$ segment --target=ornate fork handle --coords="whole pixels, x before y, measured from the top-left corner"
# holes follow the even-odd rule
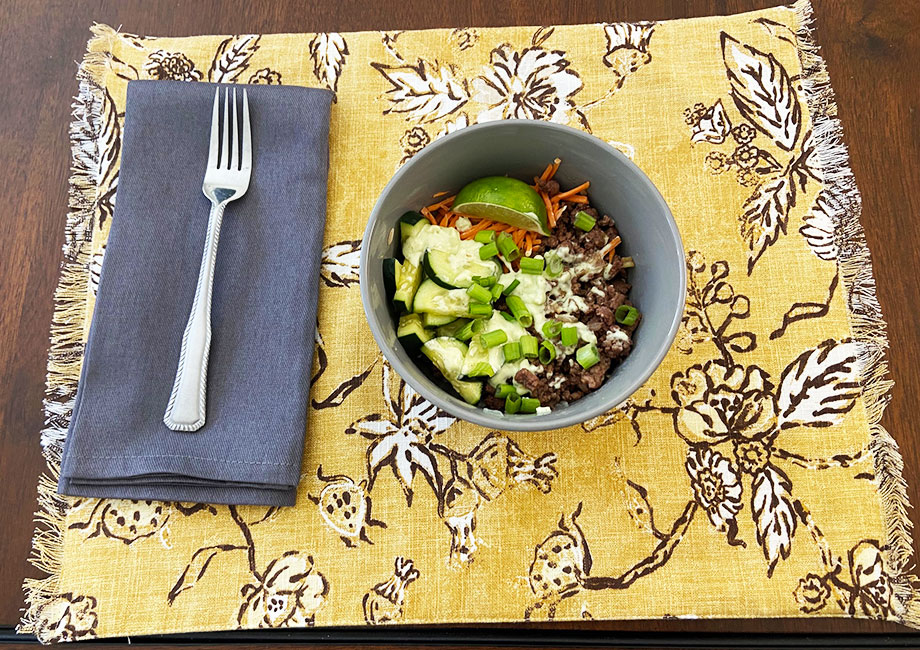
[[[219,236],[226,200],[213,204],[209,215],[207,235],[193,303],[183,337],[178,367],[164,419],[165,426],[176,431],[196,431],[204,425],[206,417],[207,372],[211,335],[211,308],[214,273]]]

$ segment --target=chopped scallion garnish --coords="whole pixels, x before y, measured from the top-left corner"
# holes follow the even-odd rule
[[[536,398],[528,397],[522,397],[519,412],[524,413],[531,414],[536,413],[536,411],[541,405],[540,400]]]
[[[586,344],[577,350],[576,355],[576,360],[585,370],[590,368],[599,362],[599,357],[598,350],[595,344]]]
[[[578,228],[586,232],[592,230],[596,223],[596,219],[583,210],[577,213],[574,220],[573,225]]]
[[[478,232],[475,234],[474,239],[475,241],[483,244],[487,244],[495,240],[496,233],[492,230],[487,229]]]
[[[498,234],[497,243],[497,247],[507,262],[512,262],[518,259],[521,255],[520,250],[514,242],[513,238],[507,232],[502,232]]]
[[[505,297],[505,302],[511,312],[519,323],[526,328],[533,324],[533,317],[523,301],[519,296],[513,295]]]
[[[503,399],[510,395],[518,395],[516,388],[510,384],[501,384],[496,387],[495,394],[497,398]]]
[[[544,364],[550,364],[556,357],[556,350],[554,345],[549,340],[544,340],[540,347],[538,355],[540,362]]]
[[[526,257],[522,257],[520,260],[520,268],[521,272],[534,275],[542,274],[544,267],[544,260],[542,259]]]
[[[508,337],[505,331],[501,330],[494,330],[487,332],[480,333],[480,342],[484,348],[491,348],[506,342]]]
[[[510,295],[520,284],[520,279],[515,279],[501,292],[506,296]]]
[[[521,397],[515,393],[507,395],[505,399],[505,412],[509,414],[514,414],[519,412],[521,404]]]
[[[542,327],[542,333],[546,339],[553,339],[560,335],[562,327],[562,323],[554,320],[547,320]]]
[[[578,341],[578,335],[576,327],[572,326],[566,326],[561,328],[560,336],[560,340],[563,346],[568,346],[566,347],[574,346]]]
[[[479,256],[481,260],[489,259],[497,255],[499,251],[497,244],[495,242],[491,242],[484,245],[479,249]]]
[[[637,321],[639,317],[639,311],[634,307],[622,305],[615,311],[615,320],[620,324],[628,327],[634,325]]]
[[[505,362],[512,362],[518,360],[522,357],[521,346],[520,342],[510,342],[503,344],[502,349]]]
[[[490,303],[493,298],[490,290],[476,283],[473,283],[468,287],[467,292],[470,298],[481,303]]]
[[[487,303],[470,302],[469,307],[469,315],[483,317],[487,318],[491,317],[493,309],[491,305]]]
[[[520,338],[520,342],[522,350],[522,355],[526,358],[536,358],[538,355],[538,351],[539,345],[538,340],[535,336],[529,335],[525,335]]]

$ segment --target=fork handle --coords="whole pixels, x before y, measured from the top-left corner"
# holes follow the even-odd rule
[[[207,371],[211,333],[211,303],[215,264],[221,224],[226,202],[213,203],[209,216],[206,240],[195,294],[188,321],[184,332],[177,371],[163,421],[170,430],[187,432],[196,431],[205,424],[206,412]]]

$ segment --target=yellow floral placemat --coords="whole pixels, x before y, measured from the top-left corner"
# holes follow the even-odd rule
[[[878,423],[887,401],[886,335],[859,218],[860,202],[847,159],[829,80],[809,31],[810,5],[802,3],[753,13],[681,21],[483,29],[151,38],[96,26],[80,71],[71,133],[74,168],[63,265],[52,329],[43,444],[50,472],[42,480],[33,563],[48,576],[26,583],[27,607],[20,629],[50,641],[108,636],[281,626],[518,621],[528,619],[851,616],[919,624],[908,507],[898,445]],[[313,390],[297,507],[279,509],[63,498],[53,491],[116,194],[126,85],[132,78],[321,86],[334,90],[326,238]],[[678,220],[688,252],[689,292],[686,313],[674,348],[649,383],[619,410],[565,431],[505,434],[459,422],[421,399],[385,364],[364,323],[357,278],[360,238],[376,195],[399,166],[432,140],[472,123],[511,117],[553,120],[592,132],[630,156],[657,184]]]

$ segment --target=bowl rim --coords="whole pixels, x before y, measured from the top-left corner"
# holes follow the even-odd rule
[[[687,276],[685,253],[682,239],[674,216],[659,190],[642,169],[620,151],[599,137],[565,125],[541,120],[504,119],[470,125],[439,138],[425,147],[397,170],[380,192],[370,214],[363,234],[359,264],[359,283],[363,309],[374,340],[384,358],[398,375],[420,395],[455,418],[493,429],[512,431],[542,431],[559,429],[580,424],[619,406],[635,393],[659,367],[672,346],[682,319],[686,301]],[[381,327],[371,307],[368,283],[364,282],[369,263],[368,248],[365,244],[380,214],[382,202],[394,186],[428,155],[475,131],[506,127],[510,124],[557,130],[604,148],[628,168],[637,173],[638,181],[643,184],[663,210],[680,258],[679,296],[680,302],[660,348],[643,373],[627,378],[615,399],[604,401],[588,409],[577,409],[566,415],[551,414],[508,417],[499,412],[480,408],[462,409],[457,405],[467,406],[465,402],[442,391],[434,392],[416,383],[405,364],[397,356],[392,358],[386,353]]]

